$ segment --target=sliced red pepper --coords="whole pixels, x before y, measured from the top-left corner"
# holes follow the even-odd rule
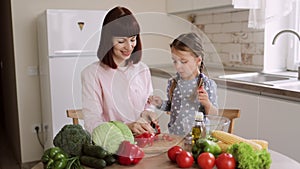
[[[142,148],[146,146],[147,145],[148,145],[152,146],[154,141],[155,134],[152,134],[148,132],[144,132],[146,133],[143,133],[139,135],[135,136],[135,141],[136,141],[138,146]]]
[[[144,138],[138,138],[134,140],[136,141],[138,146],[142,148],[143,148],[148,144],[148,140]]]

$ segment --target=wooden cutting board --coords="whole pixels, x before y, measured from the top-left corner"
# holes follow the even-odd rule
[[[145,147],[143,149],[146,155],[147,156],[151,156],[163,153],[168,151],[168,149],[176,145],[182,146],[183,142],[183,138],[182,136],[167,134],[163,133],[165,134],[159,134],[158,137],[159,139],[154,141],[153,145],[152,146],[148,145]],[[174,140],[169,141],[163,138],[164,135],[166,135],[172,138]]]

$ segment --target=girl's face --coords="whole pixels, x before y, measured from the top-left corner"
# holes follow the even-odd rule
[[[174,48],[171,48],[172,58],[174,66],[176,70],[180,75],[182,79],[187,80],[191,80],[195,78],[200,73],[199,68],[200,65],[202,60],[201,57],[196,57],[194,53],[188,51],[184,51],[178,50]]]
[[[113,58],[116,64],[118,65],[122,64],[125,60],[129,59],[133,50],[136,45],[136,36],[132,36],[130,37],[113,37]]]

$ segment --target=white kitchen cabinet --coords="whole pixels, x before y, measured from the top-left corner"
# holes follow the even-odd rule
[[[227,89],[222,88],[218,88],[218,100],[219,108],[237,108],[241,110],[241,117],[235,120],[234,133],[237,135],[247,138],[257,138],[258,134],[258,112],[257,114],[259,107],[259,96],[256,94],[254,94]]]
[[[265,96],[260,96],[259,103],[259,116],[258,123],[259,133],[258,137],[269,141],[269,148],[276,151],[286,155],[300,162],[300,155],[299,157],[300,148],[299,144],[300,140],[299,132],[300,126],[300,106],[299,102],[292,101]]]
[[[267,140],[269,143],[269,148],[276,151],[286,155],[300,162],[300,155],[299,157],[300,147],[298,145],[300,141],[300,137],[298,134],[300,127],[300,106],[299,102],[286,100],[262,95],[258,92],[253,94],[241,91],[234,90],[232,89],[218,88],[218,97],[219,105],[223,106],[226,108],[239,108],[241,111],[241,117],[235,120],[234,134],[247,138],[255,138]]]
[[[170,13],[177,13],[194,11],[199,10],[215,8],[226,7],[232,7],[232,0],[167,0],[166,2],[167,12]]]

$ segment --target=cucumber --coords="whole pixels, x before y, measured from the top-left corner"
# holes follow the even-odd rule
[[[115,163],[116,163],[116,158],[112,155],[108,155],[103,159],[106,161],[106,165],[109,166]]]
[[[99,158],[84,155],[82,156],[80,156],[80,163],[85,166],[98,169],[102,169],[106,167],[106,163],[104,159],[97,159]]]
[[[83,147],[83,154],[88,156],[95,157],[100,159],[104,159],[108,154],[108,152],[100,146],[96,145],[92,145],[84,144]]]

